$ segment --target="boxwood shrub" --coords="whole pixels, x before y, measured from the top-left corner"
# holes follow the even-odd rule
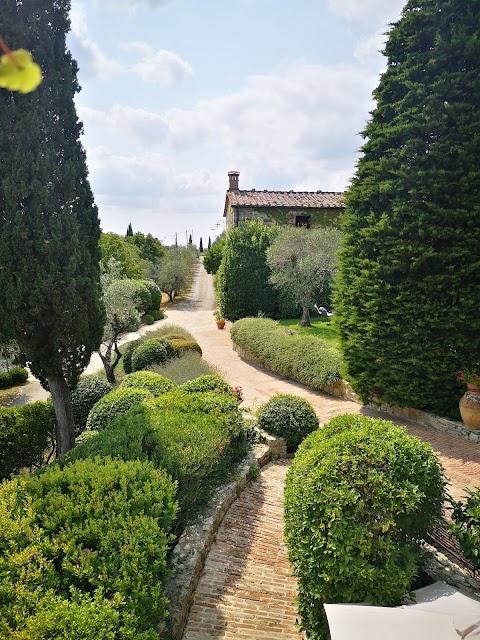
[[[195,351],[202,355],[202,350],[200,346],[197,341],[191,340],[187,340],[183,338],[167,338],[168,342],[172,344],[179,353],[187,351]]]
[[[23,384],[27,381],[28,377],[28,371],[24,368],[19,367],[15,367],[6,372],[0,372],[0,389],[4,389],[13,387],[19,385]]]
[[[150,371],[139,371],[126,375],[118,388],[131,388],[144,389],[150,392],[155,397],[160,395],[177,387],[177,385],[171,380],[157,373]]]
[[[258,426],[270,434],[285,438],[289,449],[295,449],[303,441],[305,437],[318,428],[319,422],[314,407],[306,400],[298,396],[287,394],[281,394],[272,398],[259,409],[258,416]]]
[[[131,364],[132,372],[142,370],[153,365],[163,364],[168,360],[178,355],[176,348],[168,341],[164,339],[151,338],[142,341],[133,352],[131,359]]]
[[[104,380],[96,376],[82,376],[72,394],[72,403],[74,416],[76,436],[80,435],[85,429],[89,412],[100,399],[111,391],[110,385]]]
[[[231,335],[233,342],[249,356],[255,359],[263,366],[287,377],[301,382],[314,389],[319,389],[323,386],[332,384],[340,379],[341,354],[338,349],[313,336],[298,334],[278,325],[275,321],[264,318],[245,318],[234,323],[231,329]]]
[[[188,393],[197,392],[204,392],[209,391],[220,394],[231,394],[231,390],[229,385],[222,377],[217,374],[206,374],[185,382],[181,387],[182,390]]]
[[[166,553],[171,537],[169,533],[176,512],[174,484],[162,470],[156,469],[148,462],[98,459],[78,461],[62,469],[58,465],[50,466],[40,475],[18,478],[0,487],[0,637],[17,639],[72,638],[98,638],[144,640],[158,639],[157,628],[166,616],[166,601],[162,587],[168,575]]]
[[[208,501],[214,488],[228,479],[237,462],[243,458],[247,449],[242,417],[234,398],[209,392],[199,393],[184,393],[177,389],[138,405],[109,424],[107,428],[58,459],[58,464],[62,465],[77,459],[108,455],[126,460],[149,460],[157,467],[163,468],[178,484],[177,495],[179,510],[175,530],[180,532],[186,524],[193,522],[200,510]]]
[[[140,344],[144,342],[145,338],[140,338],[129,342],[128,342],[123,352],[123,367],[126,374],[132,373],[132,357],[135,350]]]
[[[156,321],[160,320],[164,318],[164,315],[162,311],[158,309],[148,309],[146,313],[150,316]]]
[[[116,416],[129,410],[132,406],[152,397],[152,393],[145,389],[133,388],[119,388],[116,390],[112,391],[100,399],[92,408],[87,418],[86,429],[100,431],[104,429]]]
[[[420,568],[419,541],[441,513],[445,486],[441,464],[429,445],[407,434],[405,428],[395,426],[390,422],[361,416],[345,415],[331,420],[329,424],[309,435],[300,446],[287,476],[285,492],[285,536],[290,559],[299,583],[299,609],[303,628],[311,640],[323,640],[329,637],[323,606],[324,602],[363,602],[371,605],[398,606]]]
[[[147,313],[143,316],[142,317],[142,323],[146,325],[150,325],[154,324],[155,321],[152,315],[151,315]]]
[[[39,467],[44,463],[47,452],[53,453],[55,445],[55,422],[53,406],[51,402],[38,401],[17,407],[0,408],[0,480],[7,478],[24,468]]]

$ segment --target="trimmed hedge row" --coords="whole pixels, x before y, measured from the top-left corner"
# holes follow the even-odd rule
[[[53,406],[51,402],[39,401],[22,406],[0,409],[0,480],[8,478],[13,474],[18,473],[22,468],[40,467],[44,462],[44,455],[48,450],[53,451],[55,446],[55,422]]]
[[[28,372],[26,369],[19,367],[15,367],[6,372],[0,372],[0,389],[4,389],[13,387],[19,385],[23,384],[27,381],[28,377]]]
[[[288,552],[299,584],[299,609],[303,628],[312,640],[324,640],[330,637],[322,603],[363,602],[371,605],[398,606],[407,592],[421,565],[418,542],[441,514],[445,488],[443,472],[439,459],[429,445],[407,434],[405,428],[395,426],[390,422],[357,415],[345,415],[333,419],[325,426],[308,436],[299,447],[287,476],[285,492],[285,535]]]
[[[179,512],[176,524],[177,531],[194,520],[200,509],[207,503],[213,489],[226,480],[235,464],[246,452],[246,443],[242,417],[234,397],[211,392],[186,392],[176,389],[144,402],[112,421],[105,429],[81,444],[58,460],[58,464],[63,465],[75,460],[107,455],[125,460],[150,460],[155,467],[163,468],[178,483],[177,496],[179,504]]]
[[[0,487],[0,637],[15,640],[73,639],[158,640],[157,629],[166,616],[166,600],[163,593],[163,585],[168,575],[166,555],[176,508],[174,499],[175,487],[164,471],[155,468],[149,462],[98,459],[82,460],[62,469],[52,464],[40,474],[29,478],[18,477]]]
[[[234,343],[268,369],[300,382],[314,389],[319,389],[323,386],[332,384],[340,379],[341,354],[338,349],[313,336],[298,334],[278,325],[275,321],[264,318],[245,318],[234,323],[231,329],[231,336]]]

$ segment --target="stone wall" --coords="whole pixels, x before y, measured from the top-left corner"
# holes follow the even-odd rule
[[[295,208],[291,209],[280,207],[265,208],[242,207],[231,207],[227,213],[227,228],[234,226],[234,214],[233,209],[237,209],[238,221],[256,220],[260,220],[268,226],[275,224],[282,226],[295,226],[295,222],[296,216],[309,216],[311,228],[329,226],[339,226],[341,217],[345,210],[341,208],[336,209],[332,208],[328,209],[317,208],[297,209]]]

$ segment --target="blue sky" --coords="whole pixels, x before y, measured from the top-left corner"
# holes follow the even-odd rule
[[[79,79],[82,89],[76,100],[79,116],[84,123],[84,137],[91,182],[104,230],[124,234],[130,221],[135,231],[151,233],[171,245],[176,233],[183,244],[190,233],[196,243],[216,237],[223,228],[223,210],[228,170],[240,170],[240,189],[343,191],[354,172],[363,127],[372,108],[371,95],[385,64],[379,52],[388,24],[399,17],[404,0],[209,0],[72,0],[72,30],[67,41],[79,65]]]

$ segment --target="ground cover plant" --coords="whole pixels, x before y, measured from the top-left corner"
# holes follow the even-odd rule
[[[146,401],[110,422],[104,430],[79,445],[67,455],[57,461],[61,466],[75,460],[107,455],[125,460],[150,460],[155,467],[162,468],[178,483],[177,495],[179,510],[176,522],[176,532],[181,531],[186,524],[192,522],[209,499],[214,488],[227,480],[238,462],[245,455],[247,448],[242,416],[237,403],[231,394],[220,394],[212,392],[183,392],[178,389],[163,394],[157,398]]]
[[[398,606],[421,567],[419,541],[441,515],[445,489],[442,467],[438,458],[429,445],[407,434],[405,428],[395,426],[390,422],[356,415],[334,417],[327,425],[308,436],[300,446],[287,476],[285,491],[285,535],[289,556],[299,583],[299,612],[302,618],[302,625],[311,640],[329,639],[328,628],[322,604],[326,602],[364,602],[371,605]]]
[[[156,640],[158,627],[166,616],[166,600],[163,594],[163,585],[169,574],[166,558],[167,546],[171,538],[169,532],[176,512],[174,484],[165,473],[147,462],[104,459],[79,460],[62,469],[57,465],[49,466],[43,473],[27,478],[17,478],[0,486],[0,637],[15,640],[73,639],[78,640],[101,638],[112,640]]]
[[[316,337],[301,334],[279,326],[277,322],[264,318],[246,318],[235,322],[231,329],[231,335],[233,342],[249,356],[260,362],[265,367],[292,379],[297,380],[315,389],[319,389],[323,386],[335,383],[340,377],[341,356],[339,350]]]
[[[215,368],[210,365],[202,358],[200,354],[194,351],[188,350],[180,354],[180,357],[172,359],[167,362],[163,365],[152,366],[152,370],[171,380],[180,385],[188,381],[203,375],[207,375],[216,373]]]
[[[303,327],[298,324],[298,318],[292,318],[279,320],[278,324],[291,330],[296,332],[301,335],[307,335],[319,338],[323,341],[328,343],[336,347],[340,347],[340,339],[337,326],[336,325],[332,318],[322,317],[310,318],[310,327]]]
[[[293,450],[313,431],[318,430],[319,423],[318,418],[313,407],[308,401],[301,397],[289,394],[280,394],[267,401],[259,410],[257,416],[258,422],[258,426],[269,434],[285,438],[289,450]]]

